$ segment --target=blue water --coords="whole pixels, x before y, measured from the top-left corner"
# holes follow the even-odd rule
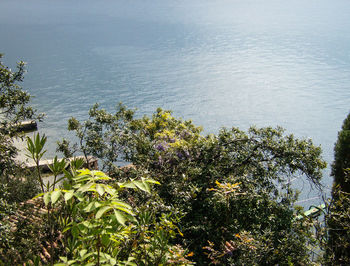
[[[346,0],[297,0],[293,1],[277,0],[190,0],[101,0],[97,1],[87,0],[0,0],[0,52],[5,53],[4,63],[14,66],[14,62],[21,60],[28,61],[28,72],[23,85],[34,97],[34,105],[48,116],[41,128],[49,137],[49,155],[54,154],[55,141],[68,134],[65,128],[67,119],[73,115],[81,119],[86,118],[88,108],[97,101],[105,108],[112,111],[114,105],[120,101],[133,108],[137,107],[140,114],[151,114],[158,106],[173,110],[175,116],[191,119],[197,124],[203,126],[206,132],[217,132],[220,127],[237,126],[246,130],[250,125],[265,126],[282,126],[299,137],[312,138],[316,144],[322,146],[324,159],[329,163],[333,160],[333,146],[342,122],[350,110],[350,2]],[[304,191],[304,198],[316,196],[310,190],[306,181],[295,185]],[[325,173],[324,184],[329,186],[331,182],[328,169]]]

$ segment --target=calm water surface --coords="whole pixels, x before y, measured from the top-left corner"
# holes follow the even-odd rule
[[[342,123],[350,109],[350,2],[346,0],[297,0],[293,1],[275,0],[268,1],[254,0],[190,0],[104,0],[100,1],[82,0],[62,0],[58,1],[36,0],[1,0],[0,5],[0,52],[5,53],[5,64],[13,66],[17,60],[28,61],[28,72],[23,85],[35,96],[34,103],[39,110],[48,114],[45,122],[41,127],[49,137],[50,156],[54,153],[55,141],[68,134],[65,129],[67,119],[73,115],[81,119],[86,118],[87,110],[96,101],[110,111],[120,100],[130,107],[137,107],[140,114],[151,114],[158,106],[173,110],[176,116],[194,120],[196,124],[203,126],[206,132],[217,132],[220,127],[237,126],[246,130],[250,125],[265,126],[282,126],[299,137],[312,138],[316,144],[322,146],[324,158],[330,163],[333,158],[333,146]],[[303,198],[315,197],[306,182],[300,182],[295,185],[303,190]],[[329,169],[325,173],[324,183],[330,186]]]

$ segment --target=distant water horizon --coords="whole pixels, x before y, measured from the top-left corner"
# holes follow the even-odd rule
[[[19,59],[28,62],[27,71],[23,85],[33,96],[33,105],[48,116],[39,129],[49,137],[48,156],[54,156],[56,140],[70,136],[66,129],[67,120],[72,116],[86,120],[89,108],[96,102],[109,111],[120,101],[129,107],[138,109],[137,115],[150,115],[159,107],[172,110],[175,116],[193,120],[195,124],[203,126],[205,133],[217,133],[221,127],[238,127],[245,130],[251,125],[281,127],[301,138],[311,138],[315,144],[322,147],[324,158],[330,166],[333,159],[333,148],[343,121],[350,110],[350,3],[346,0],[331,1],[327,0],[292,1],[274,0],[269,1],[249,0],[245,1],[233,0],[151,0],[119,1],[65,0],[57,1],[35,0],[1,0],[0,5],[0,53],[4,53],[4,62],[13,68]],[[301,200],[318,197],[318,193],[311,191],[308,183],[304,181],[294,185],[303,192]],[[325,172],[323,182],[329,189],[332,182],[329,167]]]

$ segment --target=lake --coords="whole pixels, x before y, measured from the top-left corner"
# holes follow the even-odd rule
[[[5,54],[4,63],[13,67],[16,61],[23,60],[28,62],[28,69],[23,86],[34,96],[33,103],[39,111],[47,114],[46,120],[39,128],[49,136],[49,157],[54,154],[55,142],[63,136],[69,136],[66,130],[66,121],[73,115],[80,119],[86,118],[89,107],[96,102],[111,112],[116,104],[121,101],[131,108],[137,107],[139,115],[152,113],[158,107],[172,110],[175,116],[193,120],[198,125],[202,125],[206,133],[218,131],[220,127],[236,126],[246,130],[250,125],[263,126],[280,126],[299,137],[312,138],[315,144],[322,146],[324,159],[330,164],[333,159],[333,147],[342,123],[350,109],[350,4],[348,0],[297,0],[293,1],[277,0],[266,1],[256,0],[171,0],[73,0],[48,1],[44,0],[1,0],[0,5],[0,52]],[[310,190],[307,182],[300,182],[295,185],[303,191],[302,199],[319,196]],[[332,181],[327,168],[323,183],[329,187]]]

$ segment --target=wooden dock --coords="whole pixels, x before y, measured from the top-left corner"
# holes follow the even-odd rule
[[[17,127],[17,132],[27,132],[36,131],[38,129],[37,124],[37,122],[33,120],[29,120],[31,121],[24,121],[16,125]]]

